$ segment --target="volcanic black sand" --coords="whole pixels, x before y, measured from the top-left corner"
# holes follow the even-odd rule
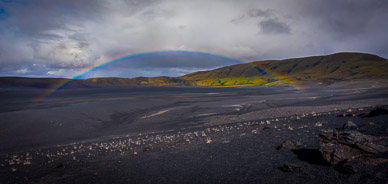
[[[33,89],[0,89],[0,183],[330,183],[388,183],[388,162],[373,166],[361,163],[357,164],[357,173],[349,174],[339,171],[335,166],[331,166],[322,159],[318,150],[319,146],[317,137],[320,130],[340,128],[349,121],[359,126],[355,129],[364,134],[382,138],[387,146],[388,124],[388,114],[380,113],[367,116],[375,108],[388,109],[388,88],[358,88],[321,87],[299,90],[283,87],[276,88],[131,88],[109,89],[64,89],[45,98],[36,98],[45,90]],[[277,149],[286,140],[293,142],[297,146],[293,149]],[[284,164],[295,166],[289,173],[281,169]],[[388,158],[388,153],[381,153],[379,158]]]

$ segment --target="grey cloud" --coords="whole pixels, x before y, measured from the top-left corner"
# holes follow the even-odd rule
[[[298,9],[299,13],[300,11],[300,16],[305,16],[309,19],[313,19],[319,27],[318,28],[326,30],[329,33],[337,36],[337,38],[346,38],[350,37],[354,35],[360,35],[371,30],[368,29],[387,27],[387,24],[382,24],[378,25],[372,22],[375,20],[384,21],[388,15],[388,1],[384,0],[360,0],[338,1],[330,1],[330,3],[327,1],[314,0],[308,1],[298,0],[299,3],[305,3],[303,7]],[[309,8],[302,8],[307,7]]]
[[[237,24],[238,23],[242,21],[246,18],[245,15],[241,15],[239,16],[234,18],[229,21],[229,22]]]
[[[33,47],[36,58],[51,61],[50,65],[53,66],[67,67],[70,66],[77,67],[81,67],[89,63],[93,59],[87,43],[81,42],[77,40],[69,39],[58,39],[56,40],[52,40],[44,42],[34,43]]]
[[[272,15],[273,14],[273,10],[267,9],[266,10],[260,9],[251,9],[248,11],[248,15],[251,17],[268,17]]]
[[[250,18],[267,18],[273,16],[274,16],[274,11],[272,9],[268,9],[264,10],[262,9],[256,8],[254,9],[249,9],[248,11],[241,15],[230,20],[230,22],[234,23],[238,23]]]
[[[157,50],[197,50],[216,53],[246,60],[279,59],[293,57],[328,54],[341,51],[369,52],[388,58],[388,39],[386,35],[388,14],[388,2],[384,0],[335,0],[331,1],[323,0],[247,0],[243,1],[203,0],[192,1],[188,0],[177,1],[173,0],[117,0],[113,1],[75,0],[37,0],[33,2],[25,0],[0,2],[0,75],[39,76],[61,77],[79,70],[87,65],[107,61],[123,54]],[[125,76],[129,74],[146,76],[163,75],[175,76],[191,71],[209,69],[236,63],[217,60],[216,58],[202,58],[195,56],[170,56],[151,57],[116,64],[93,73],[98,76],[111,75]]]
[[[261,32],[271,34],[286,34],[290,33],[291,29],[289,25],[283,22],[278,21],[277,19],[270,19],[262,21],[259,24],[259,26],[261,30]]]
[[[196,53],[174,52],[169,52],[167,53],[154,53],[148,54],[138,57],[124,61],[121,62],[124,64],[128,64],[134,67],[144,67],[167,68],[172,68],[177,67],[188,68],[192,67],[196,68],[217,67],[224,65],[234,64],[238,63],[237,61],[222,57],[204,54]]]
[[[320,41],[321,47],[324,47],[333,52],[344,51],[367,52],[379,55],[387,58],[388,56],[387,50],[388,50],[386,31],[388,28],[388,24],[386,20],[388,19],[388,1],[384,0],[359,0],[337,1],[326,1],[314,0],[308,1],[300,0],[296,0],[297,3],[290,5],[290,8],[298,12],[298,17],[310,25],[308,29],[314,38],[312,40]],[[299,7],[296,5],[303,3],[305,4]]]

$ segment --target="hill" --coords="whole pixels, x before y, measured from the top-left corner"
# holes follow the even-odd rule
[[[280,60],[257,61],[246,64],[241,64],[224,67],[214,70],[197,72],[186,75],[179,78],[187,81],[190,85],[199,86],[243,86],[266,85],[280,85],[284,84],[286,80],[298,83],[308,82],[327,83],[338,81],[357,79],[382,78],[388,78],[388,60],[375,55],[359,53],[338,53],[325,56],[318,56]]]
[[[185,85],[186,81],[178,78],[161,76],[162,77],[147,77],[125,78],[112,77],[102,78],[74,79],[65,86],[69,88],[92,87],[125,87],[148,86],[178,86]],[[22,87],[45,88],[52,88],[64,83],[70,80],[65,78],[36,78],[14,77],[0,77],[0,88],[15,87]]]
[[[351,81],[357,79],[388,79],[388,60],[375,55],[360,53],[337,53],[331,55],[296,58],[281,60],[276,60],[256,61],[244,64],[240,64],[228,66],[208,71],[201,71],[192,73],[178,77],[147,77],[125,78],[100,78],[78,79],[69,83],[68,87],[117,87],[140,86],[210,86],[231,87],[254,86],[276,86],[287,85],[287,83],[310,84],[329,84],[340,81]],[[0,87],[31,87],[48,88],[67,81],[70,79],[58,78],[34,78],[12,77],[0,77]]]

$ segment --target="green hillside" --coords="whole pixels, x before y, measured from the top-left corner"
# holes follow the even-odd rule
[[[314,81],[318,82],[325,81],[332,81],[358,79],[373,78],[388,78],[388,60],[371,54],[355,53],[339,53],[325,56],[318,56],[280,60],[257,61],[246,64],[241,64],[229,66],[209,71],[204,71],[192,73],[178,78],[186,80],[188,84],[195,86],[243,86],[266,85],[283,85],[286,80],[297,83],[308,81]]]
[[[309,84],[328,84],[339,81],[347,81],[357,79],[367,79],[384,78],[388,79],[388,60],[375,55],[360,53],[339,53],[325,56],[318,56],[280,60],[255,61],[250,63],[228,66],[208,71],[201,71],[192,73],[178,77],[147,77],[125,78],[99,78],[79,79],[75,80],[68,84],[68,87],[119,87],[142,86],[208,86],[231,87],[256,86],[276,86],[289,85],[286,83],[296,83],[300,85]],[[0,87],[32,87],[49,88],[69,80],[61,78],[34,78],[12,77],[0,77]]]

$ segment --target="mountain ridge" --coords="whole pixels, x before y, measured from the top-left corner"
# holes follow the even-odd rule
[[[196,84],[200,86],[213,85],[231,85],[240,86],[263,85],[274,85],[285,84],[278,79],[279,76],[296,82],[318,80],[322,80],[326,81],[331,80],[343,80],[358,79],[376,77],[382,77],[386,78],[388,76],[388,72],[383,69],[388,69],[388,60],[384,58],[375,55],[362,53],[354,53],[345,52],[322,56],[314,56],[299,58],[295,58],[280,60],[275,60],[255,61],[248,64],[241,64],[223,67],[213,70],[196,72],[179,77],[184,79],[195,85]],[[268,71],[272,72],[264,72]]]
[[[282,86],[296,83],[301,84],[305,83],[328,84],[338,81],[349,81],[359,79],[368,79],[381,78],[388,79],[388,60],[373,54],[348,52],[342,52],[333,54],[320,56],[313,56],[298,58],[292,58],[280,60],[270,60],[258,61],[221,67],[213,70],[203,71],[199,71],[177,77],[169,77],[165,76],[155,77],[140,77],[130,78],[108,77],[81,79],[76,79],[69,83],[66,87],[125,87],[148,86],[201,86],[206,87],[210,86],[219,87],[235,87],[258,86]],[[0,87],[28,87],[51,88],[58,84],[66,82],[71,79],[61,78],[36,78],[14,77],[0,77]]]

